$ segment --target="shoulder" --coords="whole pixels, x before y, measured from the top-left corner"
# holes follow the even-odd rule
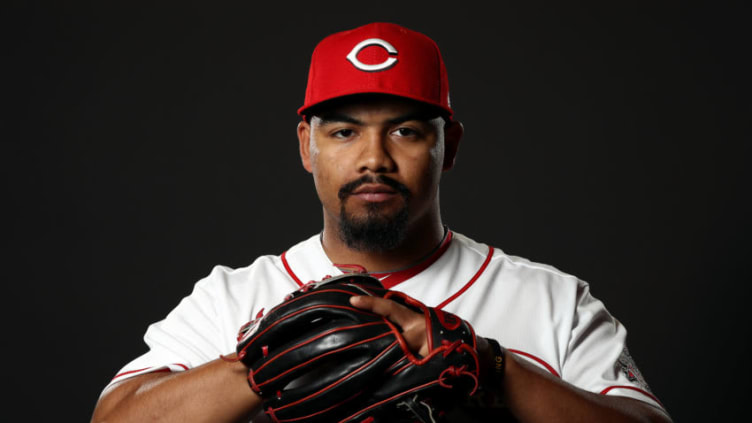
[[[310,249],[310,238],[296,244],[282,254],[271,254],[259,256],[248,265],[241,267],[234,267],[223,265],[217,265],[213,267],[208,275],[197,282],[196,289],[206,289],[218,294],[224,294],[237,295],[240,291],[244,294],[257,294],[262,291],[279,291],[286,292],[298,286],[287,268],[286,257],[291,254],[295,256],[304,255],[306,251]]]
[[[432,281],[431,292],[423,294],[431,303],[446,306],[448,311],[458,313],[477,326],[480,333],[498,333],[506,339],[527,339],[522,332],[538,333],[553,332],[551,325],[559,328],[570,327],[578,304],[587,284],[575,276],[562,271],[553,266],[506,253],[501,249],[478,242],[455,232],[453,251],[442,267],[442,272],[435,272],[438,281],[446,280],[445,284],[447,288],[440,292],[441,299],[432,298],[433,292],[445,285]],[[509,322],[508,328],[499,333],[499,321]],[[520,334],[510,328],[520,328]]]
[[[258,279],[259,276],[264,276],[266,280],[270,277],[277,279],[281,276],[279,270],[281,261],[279,255],[265,255],[257,258],[250,264],[246,266],[234,268],[226,265],[217,265],[213,267],[208,275],[198,281],[197,286],[208,289],[212,288],[221,287],[230,288],[246,284]]]
[[[476,260],[483,259],[487,268],[483,271],[487,277],[528,284],[536,284],[557,285],[562,287],[575,288],[587,286],[586,282],[571,274],[565,272],[551,265],[538,262],[520,256],[508,254],[500,248],[476,241],[462,234],[455,233],[454,238],[458,245],[459,252],[461,259]]]

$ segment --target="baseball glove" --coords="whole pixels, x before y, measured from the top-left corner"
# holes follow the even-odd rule
[[[395,301],[423,314],[426,321],[427,340],[429,353],[424,357],[415,356],[402,342],[404,355],[388,369],[368,395],[363,407],[345,420],[349,422],[389,422],[393,421],[431,423],[442,421],[445,413],[468,397],[476,393],[479,385],[479,362],[476,336],[471,325],[454,314],[438,309],[429,307],[401,292],[389,291],[384,297]]]
[[[366,274],[347,274],[306,284],[265,315],[243,326],[238,335],[237,356],[249,369],[248,381],[252,389],[262,398],[266,414],[275,422],[391,422],[437,421],[442,411],[456,399],[473,393],[477,385],[478,363],[474,333],[470,325],[451,314],[429,308],[404,294],[386,290],[378,280]],[[430,353],[424,357],[417,357],[411,353],[398,327],[383,317],[350,305],[349,298],[355,295],[370,295],[392,299],[423,314],[426,318]]]

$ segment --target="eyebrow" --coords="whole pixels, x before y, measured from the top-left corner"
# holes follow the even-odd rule
[[[439,117],[439,113],[432,113],[428,111],[424,110],[413,112],[405,115],[396,117],[387,121],[389,123],[394,125],[409,121],[416,121],[427,122],[437,117]]]
[[[390,119],[386,121],[389,124],[394,125],[413,120],[427,122],[439,116],[439,114],[426,111],[417,111]],[[322,125],[334,123],[349,123],[357,125],[363,125],[363,122],[348,115],[334,112],[335,113],[328,113],[317,116],[321,121]]]
[[[333,123],[348,123],[360,125],[364,123],[350,116],[344,114],[338,113],[328,113],[317,116],[321,121],[322,125]]]

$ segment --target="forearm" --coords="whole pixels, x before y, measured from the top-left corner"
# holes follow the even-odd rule
[[[507,352],[505,356],[504,375],[501,385],[493,387],[514,416],[521,422],[589,422],[671,422],[670,418],[658,409],[640,401],[625,397],[601,395],[580,389],[546,372],[512,353]]]
[[[250,388],[247,383],[247,370],[241,362],[230,362],[218,359],[194,369],[178,373],[156,373],[139,376],[114,386],[100,398],[93,415],[92,422],[106,421],[111,422],[233,422],[247,420],[261,406],[261,400]]]

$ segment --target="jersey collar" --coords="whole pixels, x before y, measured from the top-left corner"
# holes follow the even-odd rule
[[[445,227],[445,234],[444,238],[438,247],[425,258],[421,260],[417,263],[407,268],[398,271],[377,273],[371,273],[371,275],[377,278],[381,281],[385,288],[389,289],[413,277],[429,267],[441,257],[450,245],[452,238],[452,232]]]
[[[280,257],[283,266],[287,273],[298,286],[302,286],[307,280],[317,280],[327,276],[339,275],[343,271],[330,261],[324,251],[319,235],[317,235],[283,253]],[[378,278],[387,289],[391,288],[415,276],[432,265],[446,252],[450,245],[453,237],[453,232],[445,226],[444,238],[436,249],[413,265],[403,269],[387,272],[369,273],[374,277]],[[302,251],[297,247],[303,247]],[[324,267],[320,266],[325,263]]]

